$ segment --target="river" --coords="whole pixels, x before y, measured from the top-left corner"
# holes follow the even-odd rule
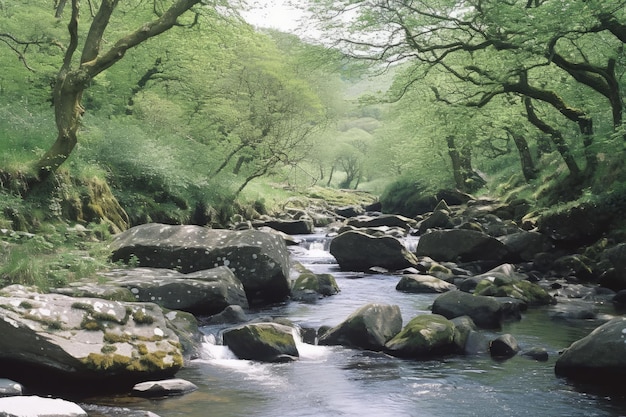
[[[277,417],[337,416],[362,417],[526,416],[626,416],[626,401],[623,389],[617,394],[586,389],[554,375],[554,364],[560,350],[587,334],[602,322],[595,320],[555,320],[549,315],[551,306],[526,311],[521,321],[508,323],[497,333],[487,333],[488,338],[503,333],[512,333],[522,349],[541,346],[549,352],[548,362],[539,362],[520,355],[505,361],[494,360],[487,354],[450,356],[442,359],[422,361],[393,358],[383,354],[337,347],[318,346],[299,342],[300,360],[288,363],[270,364],[236,359],[225,347],[211,343],[220,329],[208,327],[202,329],[207,336],[202,359],[194,360],[176,375],[197,384],[200,390],[184,396],[152,400],[124,397],[106,400],[108,404],[152,411],[162,417]],[[398,276],[341,272],[328,252],[322,235],[307,236],[300,247],[291,248],[293,258],[315,273],[331,272],[335,277],[342,292],[313,303],[290,302],[250,312],[250,316],[285,317],[304,328],[336,325],[361,306],[371,302],[399,305],[405,324],[417,314],[430,314],[428,309],[436,296],[431,294],[408,294],[395,291]]]

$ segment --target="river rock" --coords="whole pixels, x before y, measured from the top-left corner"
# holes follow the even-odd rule
[[[155,381],[147,381],[136,384],[132,389],[132,394],[136,396],[147,397],[158,397],[182,395],[195,391],[199,388],[194,384],[184,379],[176,378],[175,379],[171,379]]]
[[[307,217],[301,217],[303,218],[293,220],[289,219],[275,219],[263,221],[253,221],[252,226],[256,228],[264,227],[268,227],[288,235],[312,234],[314,230],[314,223],[312,219]]]
[[[288,326],[276,323],[253,323],[225,330],[223,334],[223,341],[238,358],[243,359],[267,362],[282,362],[291,361],[297,359],[299,355],[293,335],[293,328]]]
[[[360,308],[349,316],[346,320],[324,333],[320,338],[318,344],[323,345],[341,345],[349,347],[380,351],[384,349],[385,343],[401,331],[402,327],[402,319],[400,310],[397,305],[375,304],[371,303]]]
[[[620,317],[613,319],[597,328],[588,335],[571,344],[558,358],[555,365],[555,371],[558,376],[562,376],[581,381],[605,384],[621,384],[626,371],[626,318]]]
[[[514,260],[515,261],[532,261],[538,253],[545,252],[553,249],[554,245],[551,240],[544,235],[535,231],[521,231],[519,232],[505,235],[498,238],[506,247]]]
[[[243,323],[249,320],[244,310],[239,306],[227,306],[223,311],[218,314],[214,315],[210,317],[203,322],[206,324],[230,324]]]
[[[347,220],[346,225],[358,228],[374,228],[382,226],[389,227],[399,227],[407,231],[416,226],[417,222],[410,218],[401,215],[389,214],[383,214],[378,216],[366,216],[366,215],[354,217]]]
[[[0,378],[0,397],[15,396],[22,395],[23,391],[22,385],[16,382],[9,379],[4,378]]]
[[[289,253],[283,240],[274,234],[253,230],[236,231],[211,229],[192,225],[174,226],[154,223],[134,227],[116,236],[111,244],[112,260],[128,262],[132,259],[140,266],[159,268],[176,269],[183,273],[187,273],[224,266],[231,269],[244,286],[248,301],[258,303],[284,301],[290,295],[289,269]]]
[[[244,288],[241,282],[227,266],[218,267],[185,274],[170,269],[154,268],[135,268],[115,270],[105,274],[107,278],[118,285],[126,288],[132,292],[137,301],[146,302],[153,302],[168,309],[185,311],[198,315],[208,315],[217,314],[230,305],[238,305],[248,309],[248,302]]]
[[[385,344],[386,351],[392,355],[401,357],[414,358],[423,358],[450,353],[456,350],[456,344],[454,343],[455,331],[455,327],[453,323],[441,315],[433,314],[425,314],[414,318],[395,336]]]
[[[185,359],[196,359],[200,357],[202,350],[203,335],[199,328],[198,321],[195,316],[187,312],[176,310],[166,312],[165,316],[167,320],[169,328],[173,330],[180,342]]]
[[[334,209],[334,213],[341,217],[348,218],[356,217],[365,214],[365,210],[362,206],[354,205],[351,206],[346,206],[338,207]]]
[[[404,274],[396,286],[396,290],[411,293],[441,293],[456,289],[455,285],[438,278],[430,275],[412,274]]]
[[[512,276],[510,277],[495,275],[483,274],[481,277],[483,278],[474,289],[474,294],[479,295],[499,297],[508,297],[517,299],[528,305],[537,306],[554,304],[555,300],[547,291],[540,286],[523,279],[518,279]]]
[[[430,229],[438,228],[443,229],[451,229],[455,226],[450,216],[449,212],[445,210],[435,210],[432,214],[420,222],[419,221],[418,229],[420,234],[424,234]]]
[[[336,259],[339,265],[342,270],[357,271],[366,271],[370,268],[376,266],[385,268],[389,270],[398,270],[418,265],[417,258],[405,248],[403,244],[397,239],[389,236],[375,237],[360,231],[347,231],[339,235],[332,240],[330,246],[330,252]]]
[[[507,333],[499,336],[493,340],[489,344],[489,351],[491,356],[495,358],[502,359],[507,359],[512,357],[516,355],[520,350],[520,349],[516,340],[512,335]]]
[[[90,417],[159,417],[158,415],[152,412],[143,410],[124,408],[126,407],[115,407],[93,404],[89,404],[81,403],[80,406],[88,413]]]
[[[427,256],[439,261],[456,261],[467,262],[481,260],[497,261],[504,262],[509,255],[509,251],[503,243],[497,239],[486,234],[474,230],[456,229],[450,230],[438,230],[432,231],[421,236],[416,251],[417,256]]]
[[[160,307],[151,303],[127,303],[88,298],[74,298],[56,294],[40,294],[20,286],[11,286],[0,291],[0,350],[0,366],[5,376],[28,386],[41,387],[50,392],[71,387],[95,389],[106,385],[121,390],[141,380],[172,376],[183,366],[183,356],[178,337],[170,328]]]
[[[449,319],[466,315],[470,317],[476,325],[482,328],[499,328],[504,320],[504,313],[502,305],[497,300],[492,297],[474,295],[457,290],[453,290],[438,296],[434,301],[432,308],[432,313],[441,315]]]
[[[44,398],[36,396],[18,396],[16,397],[10,397],[0,398],[0,416],[5,417],[86,417],[89,415],[79,405],[62,399]]]
[[[307,300],[311,301],[319,298],[336,294],[340,291],[339,287],[333,275],[329,274],[316,274],[310,271],[306,271],[299,274],[299,275],[294,282],[292,289],[292,299],[297,300]]]

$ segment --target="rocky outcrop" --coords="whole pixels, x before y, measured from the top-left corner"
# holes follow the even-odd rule
[[[169,327],[167,320],[160,307],[150,303],[125,303],[86,298],[79,299],[57,294],[40,294],[19,286],[11,286],[0,291],[0,332],[3,336],[0,340],[0,362],[4,375],[30,387],[42,385],[50,392],[72,387],[77,390],[84,388],[115,387],[121,389],[142,380],[172,376],[183,366],[183,356],[178,337]]]
[[[402,319],[399,307],[395,305],[373,304],[369,304],[360,308],[349,316],[346,320],[329,330],[320,337],[319,342],[320,345],[341,345],[349,347],[380,351],[384,349],[386,343],[402,329]]]
[[[455,285],[438,278],[430,275],[412,274],[407,274],[402,276],[400,280],[396,286],[396,290],[411,293],[442,293],[456,289]]]
[[[111,282],[130,291],[138,302],[153,302],[168,309],[185,311],[198,315],[212,315],[220,312],[229,305],[238,305],[244,308],[248,308],[248,302],[244,288],[242,284],[228,267],[223,266],[185,274],[170,269],[152,268],[135,268],[114,270],[103,275]]]
[[[480,260],[487,260],[492,261],[505,262],[509,256],[509,252],[505,245],[497,239],[479,231],[460,229],[454,229],[450,230],[437,230],[427,233],[420,237],[416,252],[417,256],[427,256],[437,261],[443,261],[466,262]]]
[[[564,350],[555,363],[555,373],[559,376],[567,377],[578,381],[605,384],[619,384],[623,382],[623,377],[626,371],[626,345],[625,341],[626,329],[626,318],[621,317],[613,319],[597,328],[585,337],[571,344],[568,348]]]
[[[453,290],[441,295],[436,298],[431,309],[433,314],[439,314],[449,319],[462,316],[469,316],[477,326],[484,328],[499,328],[504,320],[504,311],[501,303],[493,297],[483,296],[477,296],[457,290]]]
[[[370,268],[375,266],[384,268],[390,270],[398,270],[417,265],[417,258],[405,248],[403,244],[396,238],[389,236],[382,236],[380,237],[372,236],[360,231],[347,231],[334,238],[331,243],[330,248],[330,252],[336,259],[339,265],[342,270],[361,271],[366,271]]]
[[[372,228],[384,226],[387,227],[399,227],[407,231],[416,226],[417,222],[410,218],[404,216],[391,214],[383,214],[376,216],[366,216],[366,215],[354,217],[347,220],[346,225],[358,228]]]
[[[455,351],[457,346],[455,343],[455,325],[443,316],[434,314],[430,315],[426,314],[414,318],[395,336],[385,344],[386,351],[395,356],[410,358],[424,358],[444,355]]]
[[[224,266],[228,267],[243,284],[248,300],[255,303],[282,301],[290,295],[289,270],[289,253],[282,239],[273,234],[255,230],[236,231],[209,229],[197,226],[173,226],[161,224],[147,224],[138,226],[116,236],[111,245],[113,261],[135,262],[138,266],[158,268],[175,269],[183,273],[187,273]]]
[[[243,359],[267,362],[283,362],[295,360],[299,357],[299,353],[297,349],[293,335],[293,328],[281,324],[273,323],[253,323],[225,330],[223,334],[223,341],[238,358]]]

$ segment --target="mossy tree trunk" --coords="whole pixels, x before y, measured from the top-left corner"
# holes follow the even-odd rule
[[[57,136],[56,140],[48,150],[34,165],[34,172],[36,176],[28,182],[31,187],[43,182],[69,158],[78,141],[77,135],[83,110],[81,104],[83,92],[89,85],[93,78],[122,59],[128,49],[135,47],[150,38],[159,35],[177,24],[177,19],[201,0],[175,0],[168,9],[154,20],[143,25],[139,28],[116,41],[111,48],[103,52],[101,48],[104,33],[108,25],[112,14],[120,0],[103,0],[93,19],[85,40],[78,66],[73,66],[73,59],[79,48],[79,32],[80,0],[71,0],[72,13],[68,26],[70,40],[60,69],[57,75],[53,93]]]

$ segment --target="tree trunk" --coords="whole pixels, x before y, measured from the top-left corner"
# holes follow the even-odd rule
[[[556,148],[562,157],[572,176],[579,177],[581,173],[581,171],[563,137],[560,131],[550,126],[538,117],[535,113],[531,98],[525,95],[524,101],[527,117],[532,124],[551,137]]]
[[[449,136],[445,139],[448,143],[448,155],[450,155],[450,159],[452,162],[452,174],[454,177],[454,182],[459,190],[465,191],[466,184],[465,183],[465,176],[463,173],[463,164],[461,154],[457,148],[454,142],[454,136]]]
[[[507,132],[511,135],[520,155],[520,159],[522,170],[525,180],[528,182],[536,178],[537,171],[527,142],[524,136],[517,133],[512,130],[514,129],[506,128]]]
[[[60,18],[61,18],[66,4],[67,2],[67,0],[58,0],[55,5],[55,18],[59,19]]]

